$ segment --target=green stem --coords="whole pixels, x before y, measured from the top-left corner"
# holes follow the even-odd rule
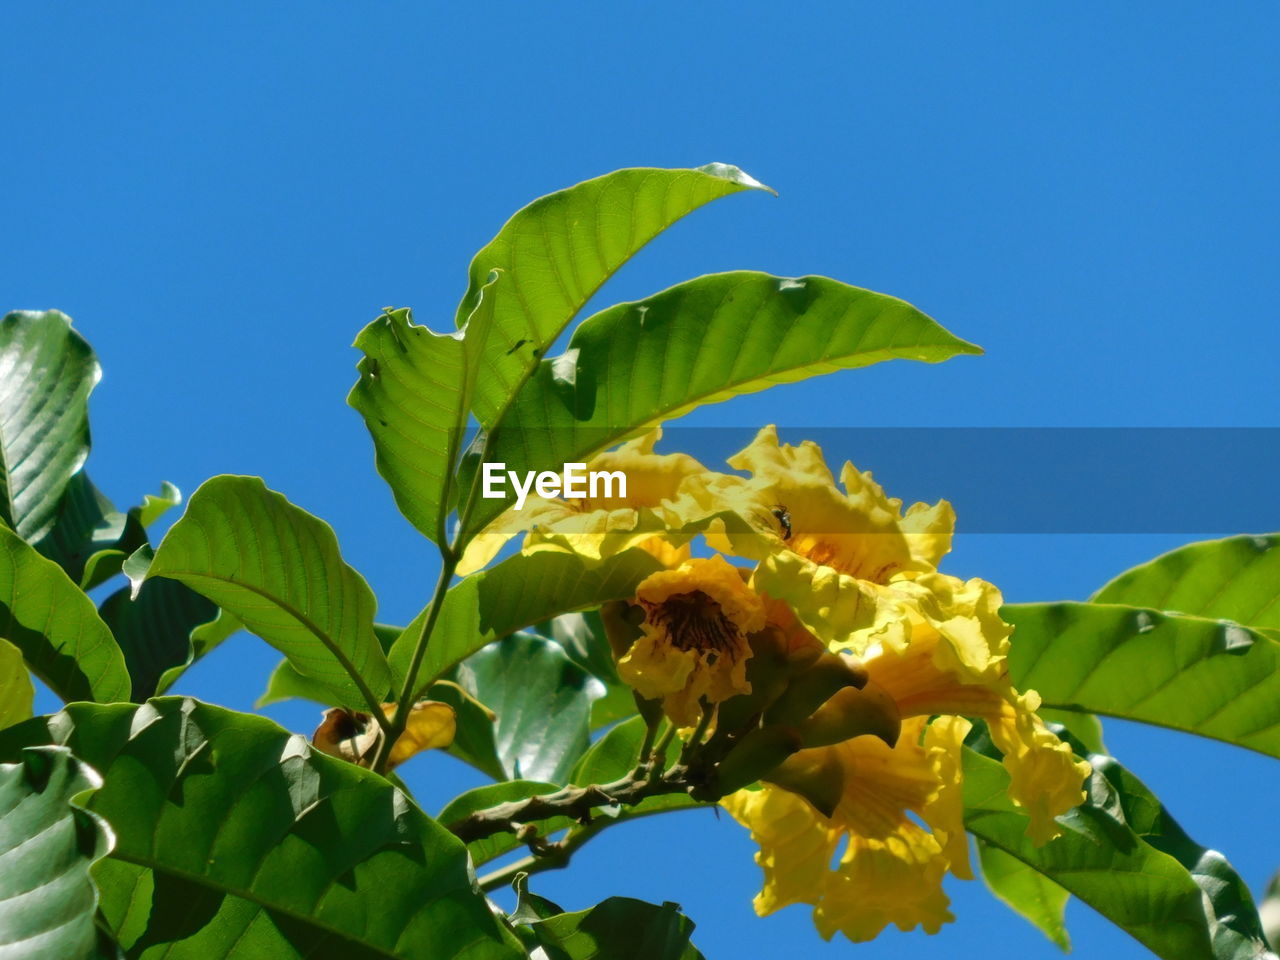
[[[442,565],[422,629],[416,641],[397,704],[397,708],[388,728],[384,727],[384,735],[375,759],[374,768],[378,773],[383,773],[393,745],[406,728],[409,716],[417,695],[417,679],[431,635],[440,613],[444,600],[458,563],[457,553],[451,548],[441,548]]]
[[[554,852],[530,855],[480,877],[478,883],[483,892],[488,892],[513,882],[519,873],[533,874],[567,867],[574,852],[614,821],[601,819],[570,832],[563,840],[554,845]]]

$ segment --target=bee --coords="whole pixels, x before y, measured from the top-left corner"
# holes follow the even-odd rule
[[[778,522],[782,530],[782,537],[783,541],[787,541],[791,539],[793,531],[791,517],[787,507],[782,504],[775,504],[771,511],[773,516]]]

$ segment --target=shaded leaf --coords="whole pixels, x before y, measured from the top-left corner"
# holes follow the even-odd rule
[[[1124,604],[1217,619],[1227,619],[1249,626],[1280,630],[1280,534],[1239,536],[1190,544],[1172,551],[1122,574],[1103,587],[1093,598],[1094,602]]]
[[[34,688],[20,650],[6,640],[0,638],[0,729],[29,718],[32,714],[32,707],[34,699]]]
[[[463,845],[376,774],[322,754],[271,721],[180,698],[160,698],[142,706],[73,704],[56,717],[33,720],[0,734],[0,757],[10,757],[22,744],[62,742],[102,772],[105,783],[86,806],[113,824],[117,847],[96,872],[102,894],[102,915],[130,957],[324,957],[435,960],[442,958],[514,958],[523,956],[471,886]]]
[[[215,618],[194,628],[190,634],[190,648],[187,658],[183,663],[170,668],[161,675],[157,683],[155,693],[159,695],[165,693],[188,668],[243,627],[237,617],[225,610],[219,610]]]
[[[695,924],[682,914],[678,904],[667,902],[660,906],[629,898],[611,897],[594,907],[574,913],[565,913],[529,924],[550,960],[692,960],[698,960],[703,956],[690,941]]]
[[[115,955],[115,950],[100,937],[94,921],[99,896],[89,873],[92,864],[106,854],[112,843],[111,831],[101,819],[80,808],[84,793],[100,787],[101,779],[63,747],[44,746],[21,750],[17,763],[0,765],[0,882],[0,955],[7,960],[104,960]]]
[[[590,723],[592,729],[600,728],[635,714],[637,709],[632,690],[619,677],[609,643],[598,612],[593,610],[582,613],[570,613],[559,616],[541,626],[540,630],[560,644],[570,658],[598,679],[604,686],[605,694],[592,703]]]
[[[1193,843],[1145,786],[1111,757],[1090,755],[1094,771],[1086,784],[1087,801],[1058,820],[1066,829],[1061,836],[1037,849],[1026,835],[1028,820],[1007,798],[1008,776],[998,760],[972,749],[964,750],[965,827],[976,837],[1036,870],[1095,909],[1166,960],[1206,957],[1216,960],[1255,960],[1267,956],[1257,913],[1246,886],[1222,855]]]
[[[130,683],[123,655],[106,624],[99,617],[91,600],[73,583],[56,563],[47,559],[10,530],[0,527],[0,638],[6,639],[21,651],[29,669],[63,700],[97,700],[105,702],[128,699]]]
[[[41,553],[58,563],[83,590],[90,590],[120,572],[124,558],[147,542],[147,534],[141,519],[141,511],[136,509],[125,513],[118,511],[111,502],[90,480],[83,469],[70,480],[63,494],[54,526],[36,545]]]
[[[630,550],[592,565],[573,555],[550,552],[514,556],[486,571],[464,578],[447,592],[416,683],[419,693],[461,661],[489,643],[565,612],[597,606],[607,600],[631,596],[641,580],[662,567],[656,559],[642,550]],[[397,688],[401,686],[426,616],[425,610],[406,627],[388,654]]]
[[[17,311],[0,318],[0,522],[30,542],[41,540],[54,525],[64,489],[86,460],[90,445],[87,398],[101,376],[101,368],[89,345],[71,326],[71,319],[58,311]]]
[[[484,324],[471,323],[467,330],[468,349],[480,362],[472,408],[483,427],[493,427],[513,395],[565,327],[605,281],[640,248],[680,218],[719,197],[749,189],[767,189],[734,166],[713,163],[698,169],[623,169],[545,196],[518,211],[474,258],[469,269],[469,285],[456,314],[456,327],[467,325],[494,270],[504,276],[493,311]]]
[[[1064,922],[1065,906],[1071,894],[1046,876],[1006,852],[979,839],[976,843],[983,879],[994,895],[1035,926],[1052,942],[1064,951],[1070,951],[1070,940]]]
[[[374,634],[375,597],[363,578],[343,561],[332,528],[252,477],[220,476],[205,482],[193,495],[182,518],[170,530],[155,553],[146,576],[179,580],[237,617],[243,625],[286,655],[298,671],[331,687],[347,706],[369,707],[381,702],[389,688],[390,674],[384,653]]]
[[[191,636],[195,629],[213,621],[220,615],[218,606],[179,581],[158,578],[143,583],[136,598],[131,598],[129,587],[121,588],[102,603],[98,613],[111,630],[122,651],[131,680],[131,701],[141,702],[154,695],[162,676],[169,670],[187,665],[193,655]]]
[[[1094,713],[1141,721],[1214,738],[1280,757],[1280,643],[1273,636],[1234,624],[1117,605],[1070,603],[1005,605],[1001,615],[1015,626],[1009,658],[1010,677],[1020,690],[1035,689],[1049,708]]]
[[[491,442],[487,460],[505,462],[509,471],[560,470],[565,462],[583,462],[647,426],[677,417],[696,407],[836,370],[860,367],[895,358],[939,362],[960,354],[978,354],[982,350],[950,334],[926,315],[900,300],[821,277],[785,278],[745,271],[705,276],[681,284],[641,301],[613,306],[585,320],[574,333],[563,356],[543,361],[516,397]],[[509,501],[493,497],[476,503],[468,526],[476,531],[502,511]]]
[[[532,634],[517,633],[474,653],[458,667],[454,675],[460,685],[496,714],[494,737],[497,752],[507,778],[562,782],[587,747],[592,702],[604,694],[603,684],[571,660],[556,642]]]

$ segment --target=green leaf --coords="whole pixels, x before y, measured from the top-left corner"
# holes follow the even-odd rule
[[[218,606],[177,580],[157,579],[143,582],[136,598],[131,599],[129,587],[122,588],[104,601],[99,610],[100,615],[110,628],[122,650],[132,683],[130,700],[141,702],[154,695],[161,677],[167,670],[186,665],[193,655],[191,636],[196,627],[213,622],[220,612]]]
[[[316,957],[484,960],[523,957],[472,887],[463,845],[383,779],[369,771],[322,754],[271,721],[180,698],[160,698],[142,706],[74,704],[56,717],[37,719],[0,734],[0,757],[11,755],[21,743],[61,742],[102,772],[105,784],[86,805],[113,825],[117,847],[97,871],[105,921],[131,958]]]
[[[1270,635],[1235,624],[1117,605],[1070,603],[1005,605],[1001,615],[1015,627],[1009,659],[1010,678],[1020,690],[1035,689],[1050,709],[1086,712],[1135,720],[1214,738],[1280,758],[1280,642]]]
[[[507,778],[562,782],[588,745],[591,704],[605,692],[598,680],[572,661],[555,641],[525,633],[517,633],[472,654],[456,670],[456,679],[465,689],[497,714],[494,732],[496,749]]]
[[[1145,786],[1111,757],[1089,756],[1095,770],[1086,785],[1087,801],[1058,820],[1066,828],[1061,836],[1037,849],[1026,835],[1028,820],[1008,799],[1008,776],[999,761],[968,748],[964,752],[965,826],[980,840],[1031,867],[1100,912],[1161,957],[1173,960],[1202,957],[1217,960],[1255,960],[1267,956],[1256,909],[1245,884],[1220,854],[1193,843]]]
[[[182,500],[181,491],[173,484],[167,481],[163,481],[159,495],[148,494],[144,496],[143,503],[137,508],[139,520],[144,527],[148,527],[170,510],[180,504]]]
[[[979,839],[976,843],[983,879],[994,895],[1034,925],[1052,942],[1064,951],[1070,951],[1070,940],[1064,922],[1065,907],[1070,895],[1065,889],[1041,873],[999,848]]]
[[[181,664],[171,667],[160,676],[156,686],[156,695],[164,694],[188,668],[243,627],[240,621],[226,610],[219,610],[215,619],[194,628],[189,635],[190,647],[186,660]]]
[[[8,641],[0,638],[0,730],[30,717],[34,700],[34,688],[20,650]]]
[[[615,726],[598,739],[582,757],[570,775],[570,783],[581,786],[607,784],[632,772],[640,758],[640,751],[646,731],[646,724],[642,717],[636,716]],[[697,801],[684,794],[668,794],[647,798],[638,804],[621,807],[611,814],[616,820],[627,820],[671,810],[716,806]],[[669,743],[664,759],[664,766],[669,767],[677,758],[683,745],[677,738]]]
[[[981,349],[957,338],[906,302],[822,277],[780,278],[753,271],[710,275],[683,283],[642,301],[615,305],[581,323],[561,357],[543,361],[518,395],[490,442],[489,461],[503,462],[511,471],[562,469],[563,463],[580,462],[649,426],[682,415],[696,407],[835,370],[856,368],[895,358],[939,362],[960,354],[979,354]],[[494,497],[476,503],[469,526],[476,531],[503,510],[508,501]]]
[[[412,322],[409,309],[388,311],[361,332],[353,345],[365,353],[358,365],[360,377],[348,396],[348,403],[361,414],[374,442],[377,470],[389,485],[401,512],[417,529],[435,543],[446,543],[445,520],[449,512],[453,467],[468,419],[470,397],[477,367],[464,342],[464,331],[441,335]],[[476,307],[473,322],[482,324],[492,312],[493,298],[487,291]]]
[[[105,855],[113,842],[108,826],[79,805],[85,793],[100,787],[101,779],[65,748],[46,746],[22,750],[16,764],[0,764],[0,877],[0,954],[7,960],[104,960],[116,953],[94,926],[99,895],[90,874],[91,865]]]
[[[1122,574],[1103,587],[1093,598],[1094,602],[1124,604],[1217,619],[1226,619],[1257,628],[1280,629],[1280,534],[1237,536],[1219,540],[1193,543],[1172,551]]]
[[[703,956],[690,941],[695,924],[682,914],[678,905],[669,901],[659,906],[630,898],[612,897],[589,909],[573,913],[566,913],[529,924],[550,960],[699,960]]]
[[[147,534],[138,507],[126,513],[118,512],[109,499],[90,481],[83,469],[72,478],[63,494],[54,526],[36,545],[42,554],[57,562],[83,590],[90,590],[120,572],[124,559],[135,550],[147,543]]]
[[[716,163],[696,169],[624,169],[545,196],[518,211],[474,258],[469,269],[469,285],[457,311],[456,327],[467,326],[468,352],[479,360],[479,373],[471,409],[486,429],[496,425],[508,403],[549,347],[601,285],[638,250],[678,219],[719,197],[749,189],[768,189],[735,167]],[[468,323],[494,270],[504,276],[492,313],[484,323]]]
[[[85,462],[90,448],[87,398],[101,376],[101,369],[88,343],[71,328],[71,319],[57,311],[8,313],[0,321],[0,522],[30,542],[39,541],[54,525],[63,491]]]
[[[497,753],[493,715],[488,709],[450,680],[443,680],[430,685],[422,695],[427,699],[447,703],[455,710],[456,730],[453,742],[446,748],[446,752],[479,770],[491,778],[502,780],[509,776]],[[292,698],[306,699],[326,706],[339,706],[339,698],[323,684],[299,674],[286,659],[279,662],[269,676],[267,688],[254,704],[257,709]]]
[[[611,648],[598,612],[589,611],[585,613],[569,613],[554,618],[548,623],[540,626],[539,631],[555,640],[572,660],[599,680],[604,686],[605,694],[592,703],[590,727],[595,730],[636,714],[637,709],[632,690],[619,678]]]
[[[146,577],[165,577],[182,582],[237,617],[244,626],[283,653],[301,673],[331,687],[347,706],[376,710],[391,681],[386,659],[374,633],[375,597],[364,579],[343,561],[332,528],[253,477],[221,476],[208,480],[194,493],[182,518],[170,530],[155,553]]]
[[[11,530],[0,527],[0,635],[19,649],[32,672],[63,700],[96,700],[104,702],[128,699],[130,683],[123,656],[107,625],[99,617],[91,600],[71,581],[57,564],[45,558]]]
[[[632,596],[637,585],[646,577],[661,568],[661,563],[643,550],[629,550],[592,565],[573,555],[550,552],[514,556],[483,572],[464,578],[447,592],[416,683],[420,692],[453,667],[483,646],[562,613],[597,606],[604,601]],[[425,610],[407,626],[388,652],[396,687],[400,687],[425,620]]]
[[[1094,714],[1042,707],[1037,711],[1043,720],[1061,725],[1091,753],[1108,754],[1103,738],[1103,729],[1100,719]]]
[[[456,797],[438,815],[437,820],[447,827],[465,819],[473,813],[504,803],[556,792],[560,788],[557,784],[522,780],[509,780],[472,789]],[[521,846],[522,842],[511,833],[499,833],[469,843],[467,847],[475,865],[479,866]],[[555,817],[538,823],[540,835],[545,838],[561,830],[574,826],[576,822],[568,817]]]

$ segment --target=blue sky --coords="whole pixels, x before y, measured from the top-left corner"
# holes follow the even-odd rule
[[[756,394],[693,415],[698,426],[1280,426],[1278,273],[1274,266],[1280,160],[1274,44],[1280,13],[1273,4],[637,4],[303,4],[4,5],[0,19],[6,54],[0,97],[6,141],[0,160],[0,277],[4,309],[57,307],[70,313],[101,355],[106,376],[93,398],[93,476],[118,502],[132,502],[167,478],[189,492],[213,473],[254,473],[336,526],[347,557],[380,592],[383,620],[408,620],[432,584],[432,551],[399,516],[373,467],[370,441],[343,397],[354,379],[353,336],[383,305],[411,305],[419,322],[447,326],[464,287],[466,262],[514,210],[537,195],[621,166],[735,162],[781,192],[725,199],[679,225],[634,259],[595,305],[644,295],[692,275],[735,267],[827,275],[909,299],[988,353],[938,366],[895,363]],[[758,921],[748,905],[759,879],[744,832],[701,811],[643,821],[593,840],[572,872],[548,874],[534,888],[574,908],[610,892],[683,903],[708,957],[852,954],[845,941],[823,947],[801,907]],[[1273,761],[1187,737],[1109,724],[1110,747],[1157,790],[1198,841],[1225,850],[1256,891],[1280,861]],[[1012,600],[1082,598],[1119,570],[1187,539],[1172,533],[1137,536],[976,534],[960,538],[951,569],[997,582]],[[887,932],[859,957],[1053,957],[1057,950],[972,883],[952,885],[958,922],[937,938]],[[257,640],[241,636],[194,671],[183,691],[248,709],[276,655]],[[1137,945],[1076,903],[1068,915],[1080,956],[1145,957]],[[475,781],[446,757],[415,774],[428,799]],[[944,465],[932,463],[924,489],[889,490],[907,497],[946,497]],[[1194,499],[1213,463],[1189,462],[1176,482]],[[313,724],[315,708],[289,704],[271,713],[297,730]],[[1091,493],[1038,479],[1045,502]],[[1275,530],[1274,500],[1259,499],[1259,522]],[[828,451],[874,469],[855,449]]]

